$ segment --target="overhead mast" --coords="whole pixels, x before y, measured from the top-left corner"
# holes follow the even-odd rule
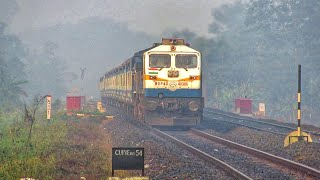
[[[301,136],[301,122],[300,124],[301,118],[301,66],[299,63],[298,68],[298,96],[297,94],[298,106],[297,114],[298,126],[297,130],[298,132],[298,136]]]

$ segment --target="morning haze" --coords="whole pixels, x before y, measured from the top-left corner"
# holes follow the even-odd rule
[[[281,116],[282,120],[295,122],[296,94],[296,69],[298,63],[302,64],[304,74],[302,83],[304,118],[312,121],[319,111],[316,107],[320,100],[319,91],[320,80],[317,75],[319,71],[319,34],[312,29],[317,29],[319,13],[316,9],[319,5],[314,1],[306,3],[293,3],[289,0],[283,2],[270,0],[263,4],[264,1],[199,1],[195,2],[190,0],[173,2],[168,0],[162,1],[104,1],[100,0],[88,1],[83,0],[63,1],[22,0],[20,1],[2,0],[0,8],[2,35],[6,41],[5,56],[11,67],[18,63],[20,68],[11,72],[22,72],[10,75],[19,82],[23,80],[23,89],[29,98],[37,94],[51,94],[62,99],[71,89],[78,88],[84,95],[99,98],[98,85],[99,78],[108,70],[124,61],[137,51],[149,47],[155,42],[159,42],[162,37],[177,37],[186,39],[195,48],[200,50],[205,64],[208,106],[229,110],[234,110],[234,98],[247,96],[253,99],[255,111],[259,102],[265,102],[269,115],[277,117]],[[84,79],[81,79],[80,69],[84,69]]]

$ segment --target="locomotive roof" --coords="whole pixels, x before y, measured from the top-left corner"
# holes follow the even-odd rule
[[[106,72],[104,76],[108,75],[106,74],[111,74],[120,70],[124,69],[125,65],[132,64],[132,62],[138,60],[134,57],[138,57],[141,61],[144,53],[150,51],[164,51],[163,47],[171,46],[173,44],[169,45],[168,43],[171,43],[172,39],[162,39],[162,43],[154,43],[152,47],[147,48],[134,53],[133,56],[123,62],[117,66],[107,72]],[[181,39],[178,39],[177,43],[173,45],[180,48],[177,48],[177,52],[179,52],[179,50],[194,52],[199,52],[194,49],[191,48],[187,45],[183,43],[185,42]],[[182,43],[184,44],[181,44]]]
[[[140,51],[139,51],[135,53],[134,52],[134,56],[141,56],[142,58],[143,53],[148,51],[162,44],[160,43],[154,43],[154,45],[153,46]]]
[[[155,43],[154,46],[144,49],[134,53],[134,55],[120,64],[113,68],[107,72],[106,72],[104,76],[108,74],[110,74],[120,69],[126,64],[128,64],[132,62],[133,60],[134,62],[134,57],[138,57],[142,59],[143,53],[149,50],[154,48],[157,43]]]
[[[173,45],[162,45],[164,44],[151,48],[147,51],[144,52],[169,52],[167,51],[176,52],[193,52],[198,53],[200,52],[186,45],[174,45],[175,49],[174,51],[170,50]]]

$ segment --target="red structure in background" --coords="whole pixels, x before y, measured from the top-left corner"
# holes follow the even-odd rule
[[[67,96],[66,99],[66,107],[67,111],[73,111],[82,110],[85,103],[85,96]]]
[[[237,113],[244,114],[252,114],[252,101],[251,99],[243,98],[238,98],[236,99],[235,100],[235,110]]]

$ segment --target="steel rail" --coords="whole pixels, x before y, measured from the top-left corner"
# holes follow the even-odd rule
[[[241,150],[244,152],[255,155],[255,156],[263,159],[268,160],[276,164],[282,165],[296,169],[307,174],[315,177],[320,178],[320,171],[311,167],[307,166],[303,164],[292,161],[278,156],[273,155],[269,153],[239,144],[219,137],[200,131],[196,129],[190,129],[190,133],[191,132],[198,135],[203,137],[221,144]]]
[[[269,132],[275,134],[287,136],[287,134],[283,133],[281,133],[277,132],[264,129],[255,127],[253,126],[248,125],[236,122],[225,120],[219,119],[212,117],[204,115],[204,117],[206,117],[214,120],[226,122],[232,124],[234,124],[246,127],[257,130],[262,131]]]
[[[154,128],[154,132],[158,135],[174,143],[196,155],[209,162],[217,166],[226,172],[230,174],[237,179],[245,180],[249,180],[253,179],[249,177],[231,166],[220,160],[200,150],[181,141],[159,130]]]
[[[277,124],[268,122],[260,121],[261,120],[256,120],[252,118],[251,119],[250,121],[256,122],[258,123],[265,124],[278,127],[285,128],[291,130],[296,130],[296,128],[291,127]],[[248,121],[248,118],[243,117],[239,117],[230,115],[217,112],[211,111],[213,110],[204,109],[205,112],[206,110],[206,112],[220,115],[233,118],[241,120],[245,120]],[[312,135],[315,135],[320,136],[320,133],[310,131],[306,130],[303,131],[306,132]]]
[[[256,122],[262,124],[270,125],[273,126],[288,129],[292,130],[296,130],[297,129],[287,126],[285,126],[272,123],[266,122],[261,121],[252,119],[250,120],[244,117],[238,117],[225,114],[217,112],[210,111],[208,110],[203,110],[206,111],[208,113],[216,114],[220,115],[237,119],[242,120]],[[219,119],[212,117],[206,116],[204,115],[205,117],[216,120],[226,122],[233,124],[234,124],[258,130],[268,132],[275,134],[287,136],[287,134],[273,131],[268,130],[252,126],[246,125],[244,124],[231,121]],[[320,133],[313,132],[306,130],[303,131],[306,132],[312,135],[320,136]],[[312,143],[320,144],[320,142],[316,140],[313,140]]]
[[[256,127],[240,123],[226,120],[216,118],[204,115],[204,117],[205,117],[218,121],[226,122],[231,124],[235,124],[241,126],[246,127],[257,130],[271,133],[273,134],[282,135],[286,137],[289,134],[277,132],[269,130]],[[320,142],[315,140],[313,140],[312,143],[320,144]]]

